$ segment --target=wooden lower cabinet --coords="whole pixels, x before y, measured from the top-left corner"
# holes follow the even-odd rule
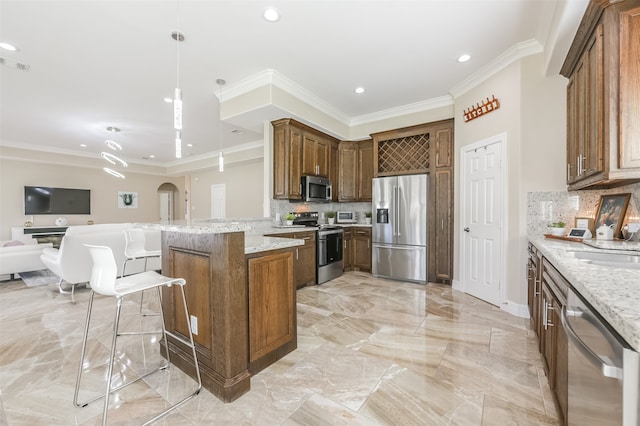
[[[372,254],[371,245],[371,228],[362,228],[354,227],[352,231],[353,233],[353,249],[352,263],[353,269],[367,272],[371,272],[371,258]]]
[[[529,256],[527,264],[528,299],[528,306],[530,314],[531,327],[538,337],[540,334],[540,326],[541,298],[541,279],[542,265],[541,254],[534,245],[529,243],[528,250]]]
[[[343,236],[343,271],[351,271],[353,267],[353,234],[351,228],[345,228]]]
[[[304,246],[299,246],[294,249],[294,281],[297,289],[310,285],[314,285],[317,283],[316,272],[317,267],[316,258],[316,231],[301,232],[276,234],[267,235],[271,237],[276,237],[297,239],[301,239],[305,241]]]
[[[560,418],[563,424],[567,425],[568,389],[568,338],[562,326],[560,317],[562,308],[567,302],[566,300],[569,284],[547,260],[542,258],[541,299],[542,306],[540,314],[540,344],[544,367],[548,378],[549,385],[557,405]]]
[[[360,227],[354,226],[345,228],[343,237],[344,241],[343,250],[343,255],[344,271],[358,271],[371,272],[371,227]]]
[[[254,374],[296,348],[297,344],[296,331],[296,299],[294,281],[294,272],[293,249],[282,251],[275,251],[253,257],[247,257],[248,302],[249,324],[249,373]]]

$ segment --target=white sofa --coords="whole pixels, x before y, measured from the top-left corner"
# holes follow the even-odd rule
[[[85,244],[107,246],[112,249],[118,269],[118,275],[122,275],[122,269],[125,258],[124,252],[125,246],[124,230],[135,226],[127,222],[127,224],[114,224],[79,226],[70,227],[63,238],[59,249],[48,248],[44,250],[41,256],[42,263],[54,273],[60,277],[59,286],[60,291],[64,293],[63,283],[71,284],[73,290],[76,284],[89,283],[93,262]],[[150,250],[159,250],[161,245],[160,238],[160,231],[154,230],[145,230],[146,248]],[[135,261],[130,261],[127,265],[127,274],[142,272],[144,268],[144,260],[140,259]],[[146,269],[153,270],[159,270],[162,266],[159,258],[150,258]]]
[[[14,279],[14,274],[45,269],[46,267],[41,260],[41,254],[45,248],[52,249],[52,243],[40,244],[34,239],[29,236],[26,236],[19,240],[0,241],[0,280],[10,279]],[[16,241],[20,241],[21,245],[11,245]],[[12,244],[7,246],[4,244]]]

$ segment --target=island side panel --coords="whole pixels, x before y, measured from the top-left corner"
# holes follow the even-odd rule
[[[198,316],[198,335],[194,336],[204,387],[225,402],[233,401],[250,389],[250,377],[248,369],[248,296],[246,286],[246,269],[244,251],[244,233],[198,233],[162,231],[162,271],[166,276],[186,278],[185,291],[190,315]],[[187,336],[188,332],[178,288],[164,289],[163,300],[167,329]],[[189,374],[194,375],[193,362],[190,350],[171,338],[169,348],[172,362]]]

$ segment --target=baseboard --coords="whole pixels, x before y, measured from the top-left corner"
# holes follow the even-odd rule
[[[528,305],[524,304],[524,305],[520,304],[510,301],[506,301],[501,305],[501,309],[515,316],[523,318],[529,318],[530,316]]]
[[[464,291],[461,284],[459,280],[454,280],[456,279],[452,280],[452,288],[455,290],[460,291]]]

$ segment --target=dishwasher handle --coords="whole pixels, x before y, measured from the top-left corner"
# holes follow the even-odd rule
[[[572,327],[568,319],[569,316],[578,317],[583,317],[584,313],[580,310],[570,310],[564,305],[562,307],[561,322],[569,339],[586,358],[597,368],[601,371],[604,377],[615,378],[621,380],[623,379],[623,369],[614,365],[607,363],[602,357],[598,355],[582,341]]]

